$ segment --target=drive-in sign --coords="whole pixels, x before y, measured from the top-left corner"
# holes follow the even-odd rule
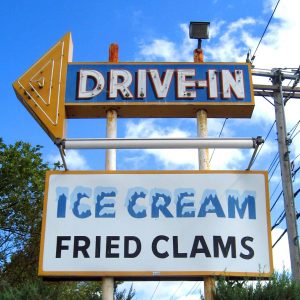
[[[108,108],[113,107],[119,111],[119,115],[126,117],[195,117],[197,110],[206,109],[210,117],[250,117],[254,106],[251,84],[250,71],[248,64],[236,64],[206,63],[202,64],[182,63],[121,63],[117,64],[107,63],[82,64],[78,63],[70,63],[68,67],[66,98],[66,110],[68,118],[79,117],[100,117],[105,115]]]
[[[45,276],[103,276],[110,275],[115,277],[150,276],[198,276],[210,274],[236,276],[269,276],[273,270],[271,255],[270,225],[267,180],[267,175],[263,172],[222,171],[138,172],[48,172],[45,198],[39,274]]]
[[[177,62],[157,63],[88,63],[84,62],[72,63],[72,53],[73,49],[71,35],[67,34],[17,80],[13,84],[16,95],[47,133],[54,141],[65,138],[65,118],[94,118],[105,117],[108,110],[112,109],[116,110],[119,117],[195,117],[200,108],[206,110],[208,117],[242,117],[247,118],[251,117],[254,107],[254,100],[251,76],[251,66],[246,63],[181,63]]]

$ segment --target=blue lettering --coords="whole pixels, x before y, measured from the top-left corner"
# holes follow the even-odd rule
[[[138,188],[133,188],[128,191],[127,199],[126,201],[127,209],[130,215],[131,216],[135,218],[144,218],[147,216],[146,207],[142,205],[137,204],[138,199],[145,199],[145,198],[147,194],[147,190],[143,188],[137,187]]]
[[[176,207],[176,213],[177,217],[195,217],[194,199],[189,199],[189,197],[194,197],[195,193],[194,189],[177,189],[176,191],[175,189]]]
[[[114,188],[96,187],[95,192],[96,197],[95,216],[97,218],[115,218],[115,199],[117,192],[118,191]]]
[[[207,213],[214,213],[218,216],[216,217],[220,217],[224,218],[225,216],[221,205],[218,198],[215,190],[205,190],[203,194],[202,201],[198,215],[198,217],[205,217]]]
[[[150,199],[152,208],[151,217],[154,218],[158,218],[159,216],[159,210],[165,217],[169,218],[173,217],[171,213],[167,208],[168,206],[171,202],[171,196],[169,191],[160,189],[153,189],[152,191],[151,189],[151,194]]]
[[[67,196],[69,191],[68,188],[64,187],[57,187],[56,191],[57,197],[57,218],[65,218],[66,214],[66,212]]]
[[[228,217],[231,218],[235,218],[235,212],[237,211],[240,218],[243,219],[245,214],[246,209],[248,206],[248,215],[249,219],[256,219],[256,207],[255,200],[256,196],[255,192],[251,191],[245,191],[241,196],[238,191],[234,190],[228,190],[227,192],[228,204]],[[240,206],[239,199],[240,199],[244,199]]]
[[[82,218],[87,218],[91,216],[91,212],[89,204],[81,203],[82,200],[89,199],[91,196],[92,189],[83,187],[78,186],[80,187],[76,187],[72,193],[71,198],[71,202],[73,203],[72,208],[73,213],[75,217]]]

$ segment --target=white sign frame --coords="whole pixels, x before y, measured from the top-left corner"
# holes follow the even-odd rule
[[[137,277],[187,278],[215,275],[235,277],[270,277],[273,270],[268,181],[267,172],[260,171],[47,171],[43,216],[39,268],[39,275],[46,277],[96,277],[111,276],[123,279]],[[246,199],[244,208],[241,201],[235,202],[231,196],[235,195],[241,199]],[[136,202],[132,202],[134,191],[140,193]],[[166,196],[170,196],[171,202],[167,205]],[[165,198],[155,198],[161,192]],[[78,218],[83,213],[88,213],[82,218]],[[174,201],[181,196],[181,202]],[[109,194],[114,189],[115,194]],[[99,205],[96,209],[97,198]]]

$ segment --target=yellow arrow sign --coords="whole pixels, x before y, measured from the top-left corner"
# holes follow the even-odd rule
[[[66,78],[68,62],[72,61],[72,56],[73,48],[71,34],[68,33],[57,43],[41,58],[27,71],[18,79],[13,83],[13,87],[19,100],[24,104],[27,109],[33,116],[52,139],[53,140],[64,138],[65,122],[65,108],[64,103],[66,84]]]

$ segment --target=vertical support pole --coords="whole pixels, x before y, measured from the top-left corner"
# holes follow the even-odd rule
[[[197,131],[198,137],[207,137],[208,133],[207,122],[207,112],[204,110],[199,110],[197,113]],[[208,277],[204,277],[204,289],[205,299],[208,300],[214,300],[214,295],[215,281],[213,277],[211,276],[206,276]],[[199,166],[199,170],[205,170],[209,169],[209,150],[207,149],[198,149]],[[202,63],[204,62],[204,58],[203,51],[202,49],[195,49],[194,52],[194,62],[197,63]]]
[[[117,112],[114,110],[109,110],[107,111],[106,120],[106,137],[109,138],[116,138],[117,136]],[[107,149],[106,151],[105,170],[116,170],[116,149]]]
[[[273,80],[273,84],[279,89],[272,95],[274,96],[275,114],[278,138],[278,143],[280,164],[284,201],[284,205],[286,216],[287,229],[292,275],[293,277],[299,284],[300,280],[300,262],[299,239],[297,227],[297,222],[294,199],[294,195],[292,181],[291,169],[289,153],[289,141],[287,138],[283,96],[282,93],[282,74],[280,70],[277,70],[274,75]]]
[[[106,129],[106,138],[117,138],[117,112],[114,110],[107,110]],[[102,300],[114,300],[114,278],[110,277],[102,277],[102,289],[103,295]],[[116,149],[107,149],[106,151],[105,170],[116,170]],[[118,44],[111,44],[109,50],[109,62],[118,63]]]
[[[207,112],[204,110],[199,110],[197,113],[197,133],[198,137],[204,138],[207,137],[208,133],[207,124]],[[209,149],[198,149],[198,154],[199,170],[205,170],[209,169]]]

